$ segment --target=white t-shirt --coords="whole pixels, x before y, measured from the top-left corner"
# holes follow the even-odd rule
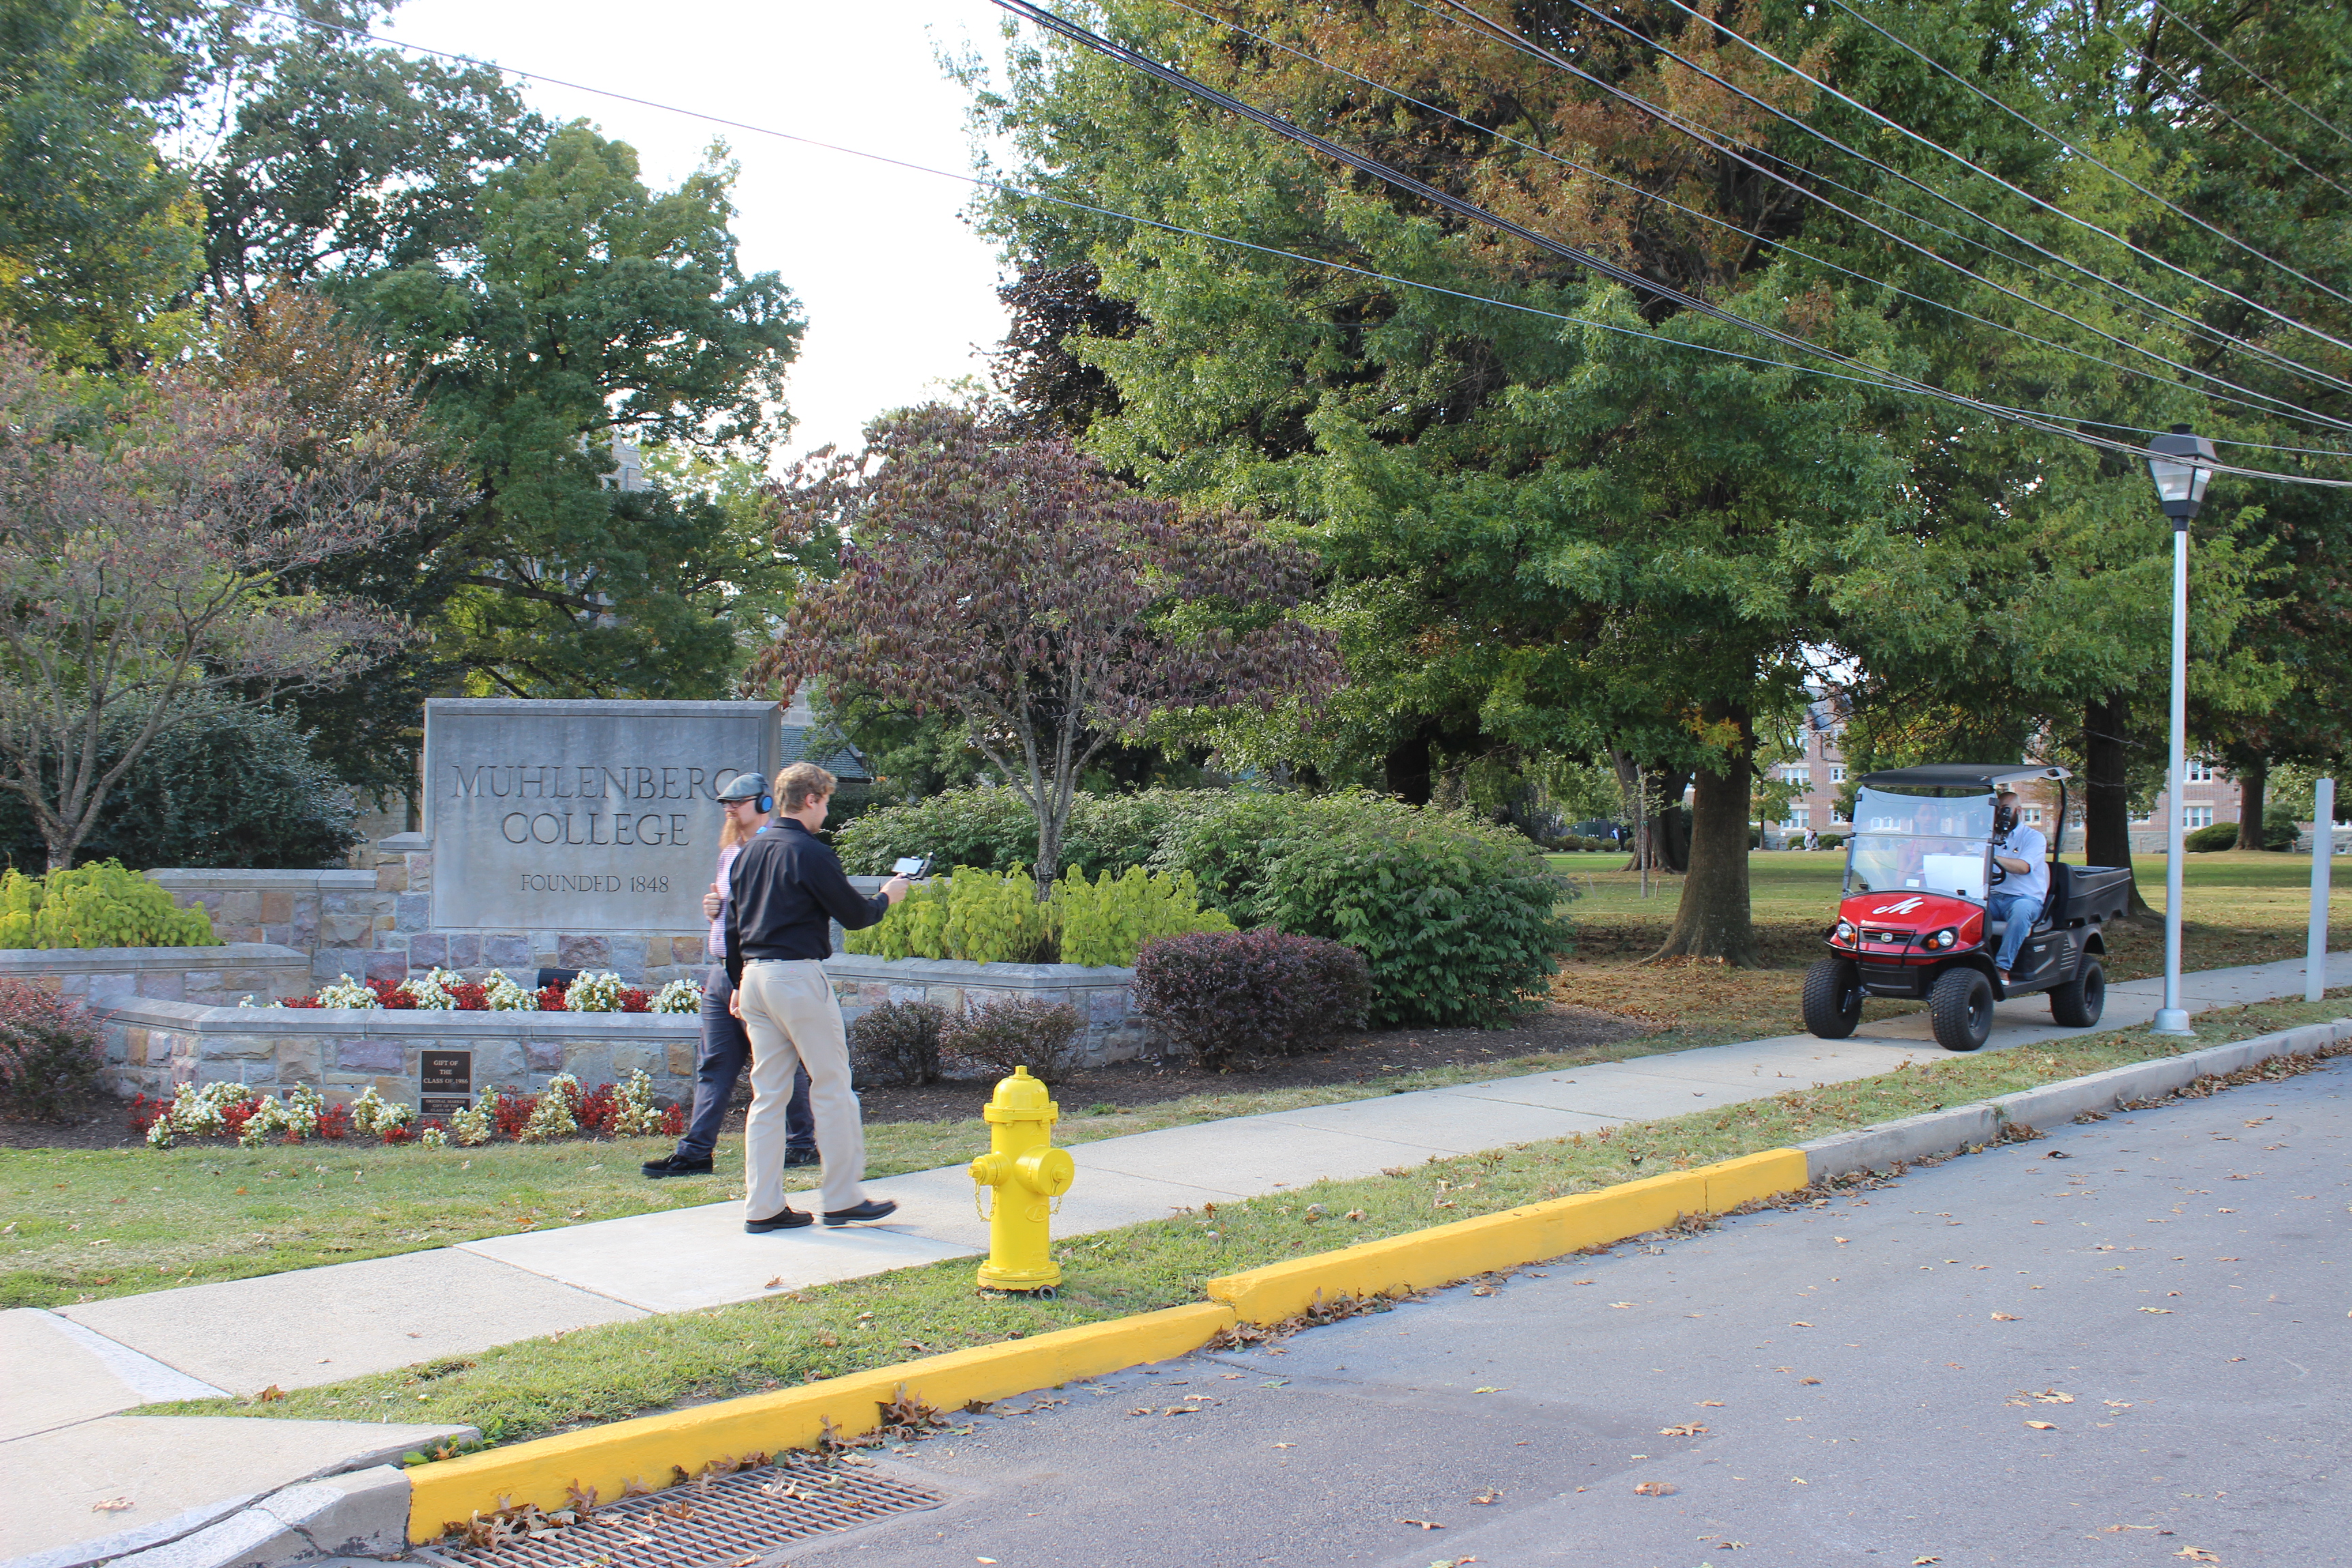
[[[2026,873],[2008,872],[2005,880],[1996,886],[1994,891],[2042,900],[2046,899],[2049,889],[2046,838],[2038,829],[2020,822],[1994,847],[1997,857],[2025,859],[2031,869]]]

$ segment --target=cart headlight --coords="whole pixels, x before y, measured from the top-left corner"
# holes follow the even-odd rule
[[[1935,932],[1924,939],[1921,945],[1929,951],[1943,951],[1957,947],[1958,940],[1958,928],[1948,927]]]
[[[1853,945],[1856,942],[1857,931],[1856,927],[1849,921],[1842,920],[1837,922],[1833,934],[1833,941],[1840,945]]]

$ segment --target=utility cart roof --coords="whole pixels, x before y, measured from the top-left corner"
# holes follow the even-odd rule
[[[2055,765],[1948,763],[1923,765],[1873,773],[1857,781],[1863,785],[1885,788],[1980,788],[1988,790],[2028,781],[2061,781],[2072,776],[2068,769]]]

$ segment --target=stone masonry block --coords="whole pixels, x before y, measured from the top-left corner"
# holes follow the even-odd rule
[[[184,1000],[185,995],[184,973],[173,971],[144,971],[137,976],[137,994],[143,997],[166,1000]]]
[[[559,937],[557,946],[558,966],[585,970],[607,968],[611,963],[611,942],[604,936],[566,934]]]
[[[375,874],[377,890],[383,892],[400,893],[408,891],[408,877],[406,866],[404,862],[378,866]]]
[[[531,1039],[522,1042],[524,1059],[529,1068],[535,1072],[551,1072],[562,1069],[566,1049],[561,1041]]]
[[[671,961],[674,964],[684,966],[700,965],[708,962],[706,939],[699,937],[674,937],[670,939]]]
[[[230,1035],[215,1036],[207,1034],[200,1038],[198,1058],[205,1062],[255,1060],[274,1060],[275,1045],[273,1040],[259,1037]]]
[[[484,962],[482,954],[482,939],[474,933],[450,933],[447,937],[447,964],[453,968],[466,970],[479,966]],[[412,941],[412,953],[416,944]]]
[[[334,1042],[333,1058],[337,1068],[348,1072],[398,1072],[404,1067],[402,1047],[397,1041],[387,1038],[361,1037],[340,1039]]]
[[[667,1070],[672,1076],[683,1078],[690,1076],[697,1070],[698,1046],[693,1043],[680,1041],[668,1044],[665,1051]]]
[[[363,954],[366,965],[365,978],[397,983],[407,979],[410,964],[409,956],[404,949],[376,949]]]
[[[123,1027],[120,1032],[121,1053],[118,1058],[132,1065],[142,1066],[148,1065],[150,1032],[146,1027],[131,1026]],[[110,1049],[110,1056],[115,1055]]]
[[[226,972],[215,970],[190,970],[182,972],[183,991],[181,1000],[220,1006],[225,991]]]
[[[87,989],[84,994],[93,1005],[110,1005],[140,994],[138,984],[139,977],[135,972],[91,973],[86,976]]]
[[[323,984],[334,981],[342,975],[364,973],[366,956],[364,950],[357,950],[342,945],[320,948],[313,955],[311,966],[312,978]]]
[[[647,964],[647,943],[645,938],[622,935],[608,937],[608,965],[634,984],[642,979]]]
[[[423,970],[447,966],[449,955],[449,939],[443,934],[421,931],[411,936],[408,942],[408,957],[412,968]]]
[[[286,1085],[301,1084],[316,1085],[321,1068],[324,1041],[313,1037],[289,1037],[277,1039],[275,1054],[277,1081]]]
[[[534,965],[534,955],[531,939],[528,935],[517,933],[494,933],[481,936],[481,963],[505,969],[510,973]],[[529,975],[517,975],[523,983],[528,984]]]
[[[322,915],[320,925],[320,941],[325,946],[338,948],[352,947],[366,940],[373,932],[373,920],[367,914],[340,912]]]
[[[433,852],[412,852],[404,857],[408,891],[428,894],[432,889],[432,880],[435,858]]]
[[[303,945],[297,938],[294,928],[290,922],[273,924],[263,924],[261,940],[272,945],[296,947]]]
[[[412,932],[424,931],[430,926],[431,916],[429,894],[404,893],[397,896],[394,916],[394,929]]]
[[[242,925],[256,925],[262,921],[261,895],[257,890],[239,890],[224,893],[213,912],[215,921]]]
[[[292,922],[294,896],[290,890],[263,890],[259,895],[259,908],[258,920],[265,924],[287,924]]]

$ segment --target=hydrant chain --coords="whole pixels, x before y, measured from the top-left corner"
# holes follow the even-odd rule
[[[1049,1217],[1075,1180],[1075,1164],[1068,1152],[1050,1145],[1051,1128],[1059,1112],[1045,1084],[1018,1066],[1012,1076],[1000,1081],[983,1115],[992,1127],[992,1151],[971,1161],[977,1210],[982,1189],[996,1189],[993,1208],[982,1215],[990,1223],[990,1257],[978,1269],[978,1284],[986,1289],[1014,1291],[1049,1290],[1061,1281],[1061,1270],[1051,1256]]]

